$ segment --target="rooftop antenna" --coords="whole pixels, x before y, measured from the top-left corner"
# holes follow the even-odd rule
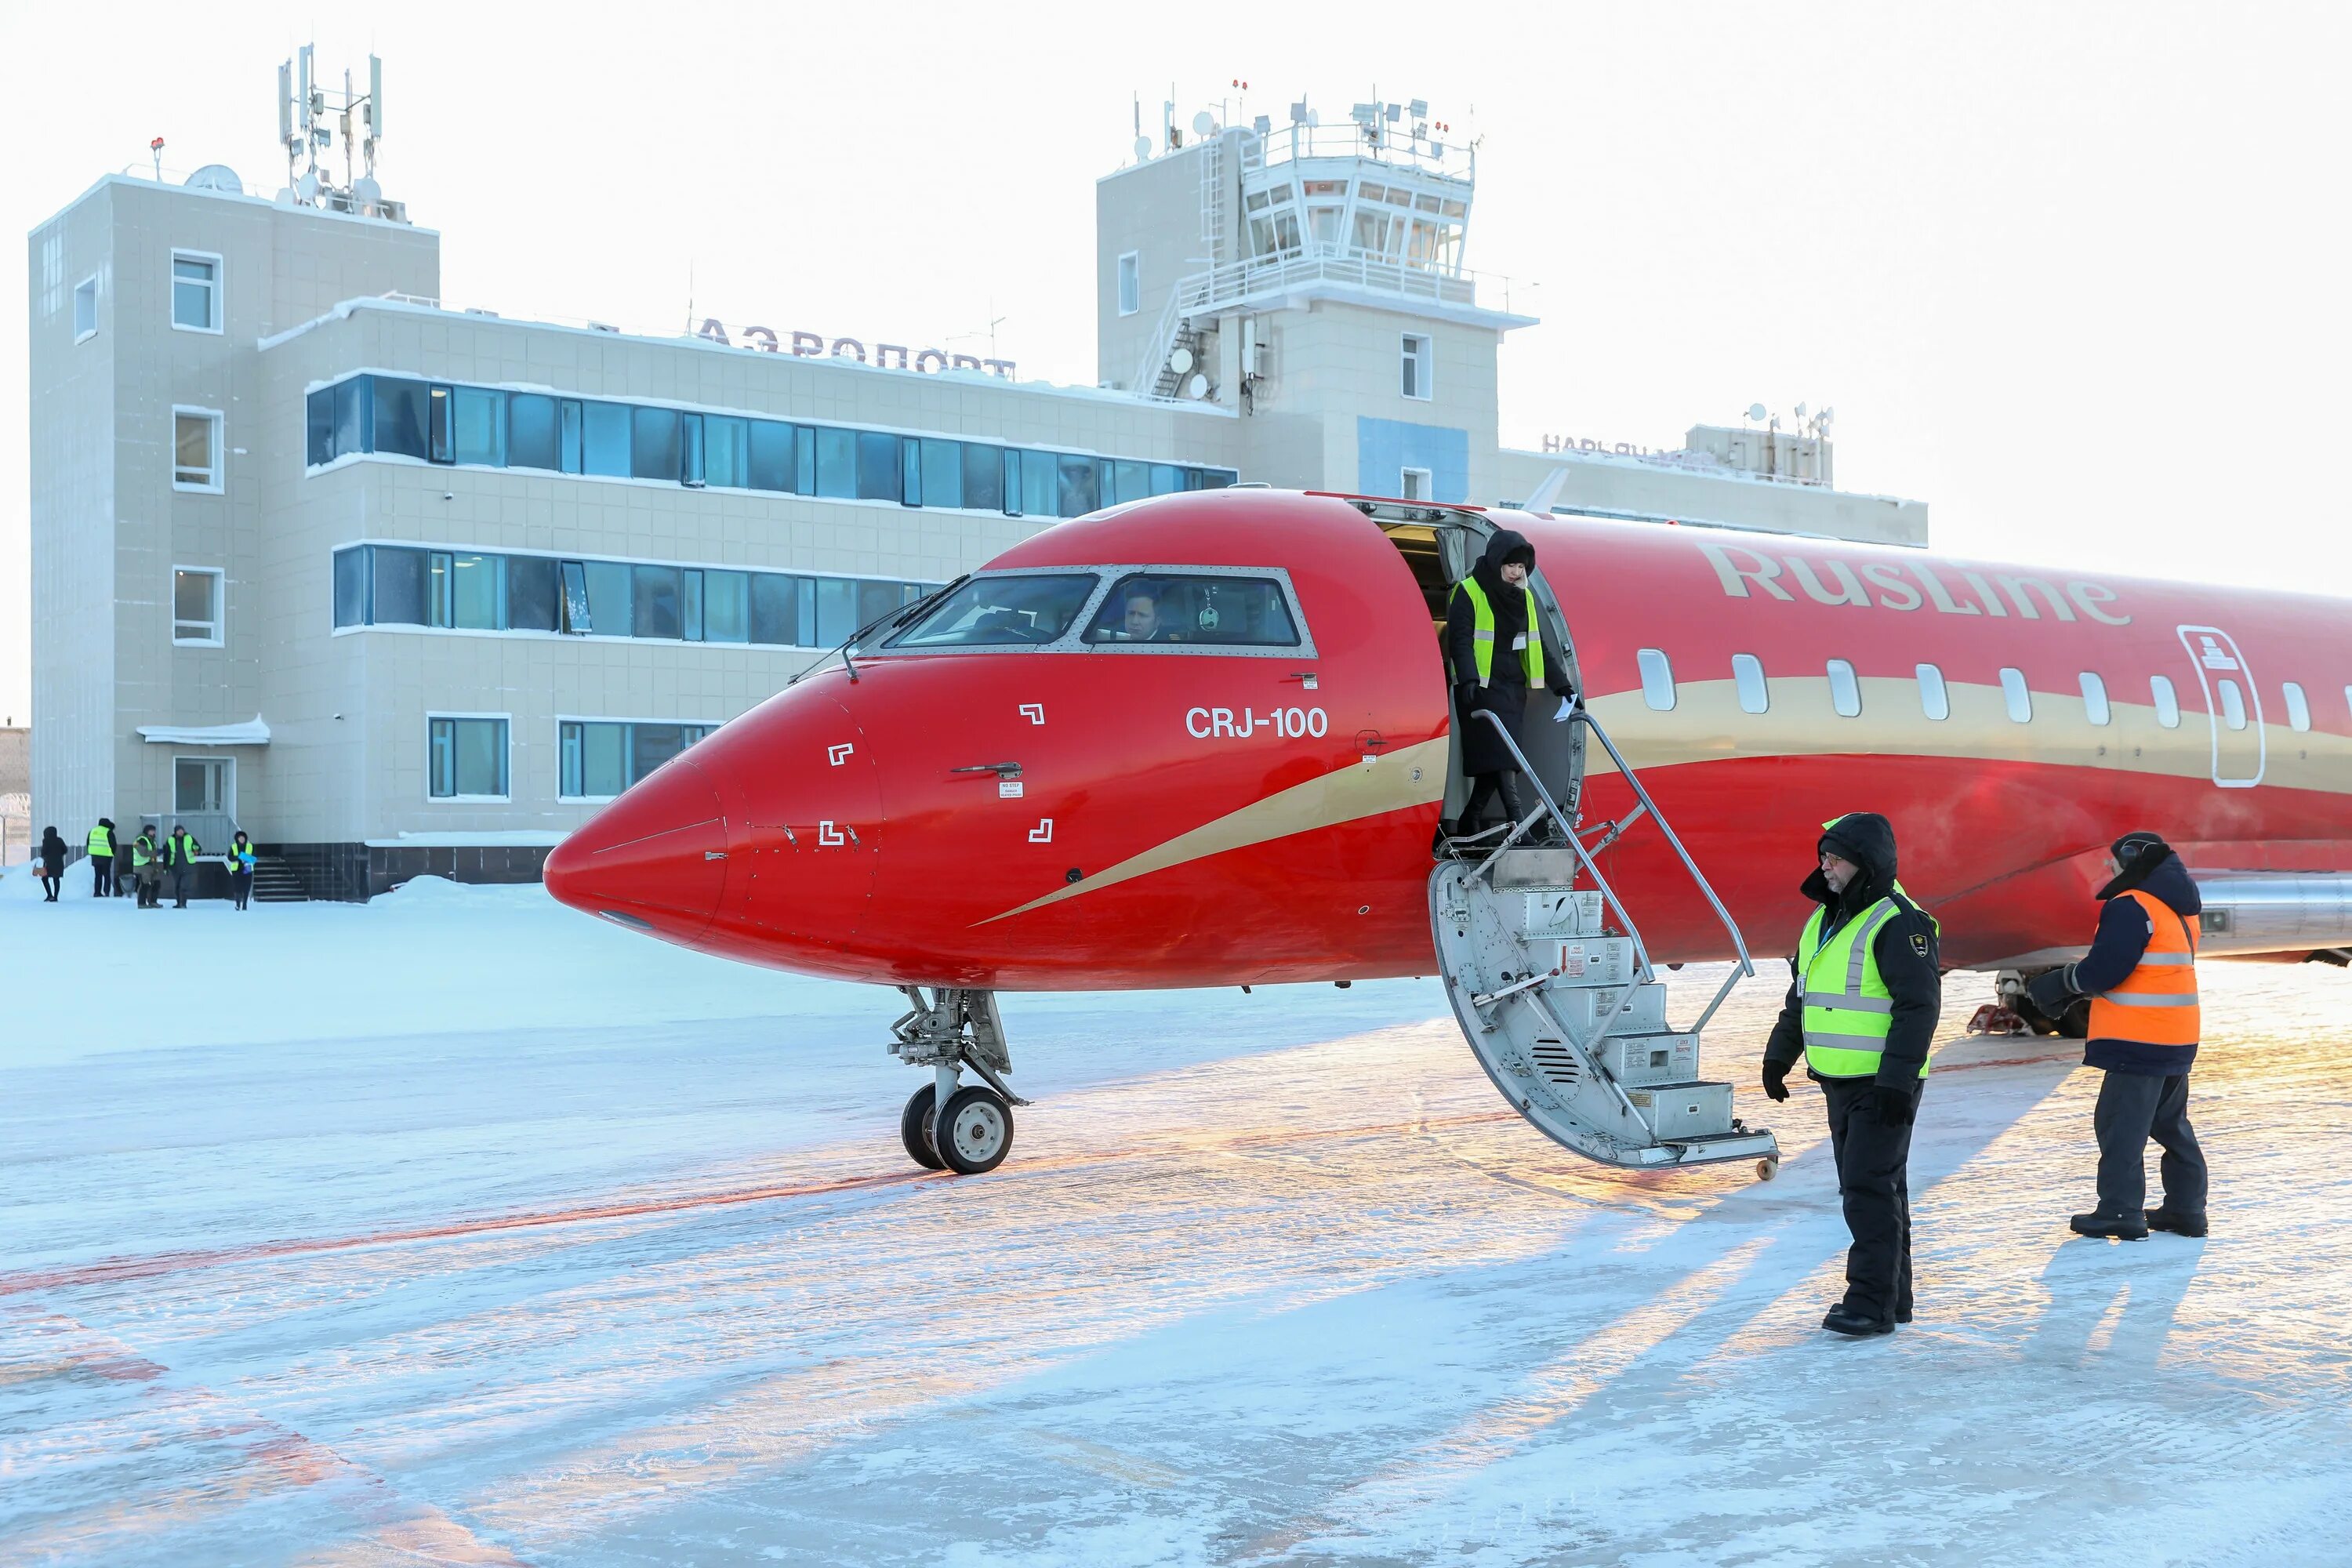
[[[158,136],[152,139],[150,145],[157,182],[161,184],[161,153],[165,144],[164,138]]]
[[[377,143],[384,132],[381,57],[370,55],[367,89],[362,93],[347,68],[339,97],[318,83],[315,69],[315,45],[305,44],[278,68],[279,139],[289,159],[288,195],[280,198],[309,205],[325,197],[337,208],[376,215],[383,205],[374,175]],[[331,152],[339,133],[343,143],[346,185],[339,192],[320,170],[320,154]]]

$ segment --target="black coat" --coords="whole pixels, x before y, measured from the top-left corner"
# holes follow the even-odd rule
[[[1457,590],[1449,602],[1444,642],[1463,742],[1465,772],[1472,776],[1516,771],[1517,763],[1488,722],[1470,716],[1479,708],[1496,712],[1517,738],[1525,712],[1528,694],[1524,667],[1513,650],[1514,641],[1528,633],[1525,593],[1503,583],[1500,569],[1515,559],[1533,569],[1534,549],[1518,532],[1506,529],[1496,531],[1473,573],[1494,611],[1495,638],[1489,685],[1477,687],[1474,610],[1468,595]],[[1546,685],[1562,698],[1573,691],[1555,638],[1545,637]]]
[[[2053,1018],[2072,1005],[2076,997],[2101,994],[2124,983],[2137,967],[2153,935],[2148,912],[2137,900],[2123,896],[2135,889],[2156,897],[2191,931],[2201,910],[2201,894],[2177,854],[2159,843],[2124,864],[2123,870],[2098,893],[2105,900],[2092,945],[2082,960],[2036,977],[2028,989],[2036,1006]],[[2199,1047],[2094,1037],[2085,1041],[2084,1062],[2098,1068],[2152,1076],[2172,1076],[2191,1070]]]
[[[39,847],[39,854],[45,875],[54,877],[62,875],[68,849],[62,837],[51,831],[46,835]]]
[[[1853,813],[1838,819],[1822,837],[1830,848],[1863,868],[1843,895],[1831,894],[1818,866],[1802,885],[1803,895],[1824,907],[1824,939],[1883,898],[1893,897],[1899,911],[1880,926],[1872,942],[1873,955],[1892,998],[1892,1025],[1875,1081],[1900,1088],[1916,1082],[1932,1045],[1940,1016],[1939,944],[1934,921],[1905,895],[1895,890],[1897,852],[1891,825],[1876,813]],[[1803,979],[1791,954],[1792,982],[1765,1050],[1765,1062],[1792,1065],[1803,1055],[1802,1010]]]

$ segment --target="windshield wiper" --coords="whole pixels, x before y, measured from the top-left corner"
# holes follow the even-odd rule
[[[940,598],[970,580],[971,574],[966,573],[910,605],[890,610],[858,627],[847,639],[788,681],[787,687],[821,668],[837,654],[841,658],[853,684],[860,679],[851,651],[855,645],[877,627],[886,624],[902,624],[920,611],[926,610]]]

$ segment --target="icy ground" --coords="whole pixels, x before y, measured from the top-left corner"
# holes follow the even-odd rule
[[[1027,1110],[1010,1164],[973,1181],[915,1174],[896,1148],[896,1109],[917,1079],[879,1048],[896,996],[709,962],[556,909],[537,890],[415,886],[373,906],[142,912],[76,895],[44,907],[11,875],[0,897],[0,1563],[2318,1563],[2352,1562],[2351,977],[2329,969],[2207,965],[2209,1040],[2194,1108],[2216,1172],[2211,1241],[2084,1242],[2063,1226],[2089,1199],[2091,1075],[2052,1043],[1958,1040],[1985,982],[1957,976],[1914,1162],[1921,1321],[1888,1340],[1850,1343],[1819,1332],[1844,1244],[1812,1092],[1774,1108],[1746,1088],[1777,986],[1748,985],[1710,1033],[1711,1065],[1742,1083],[1742,1115],[1780,1130],[1790,1161],[1769,1185],[1740,1168],[1635,1178],[1601,1172],[1543,1141],[1499,1104],[1426,983],[1013,1000],[1006,1008]]]

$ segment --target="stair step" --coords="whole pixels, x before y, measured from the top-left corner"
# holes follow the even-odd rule
[[[1728,1082],[1696,1081],[1626,1088],[1626,1096],[1658,1141],[1681,1140],[1733,1131],[1733,1089]]]

